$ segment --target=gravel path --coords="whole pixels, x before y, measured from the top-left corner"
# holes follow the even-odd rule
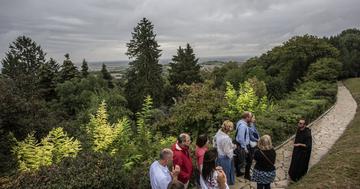
[[[338,86],[337,100],[334,106],[331,108],[316,120],[308,126],[312,129],[313,143],[313,147],[310,162],[310,167],[311,167],[320,161],[323,156],[327,153],[332,146],[343,133],[347,126],[353,118],[356,112],[357,105],[351,94],[343,84],[339,81]],[[293,142],[294,136],[283,143],[276,148],[277,157],[275,167],[276,165],[276,177],[275,181],[272,185],[272,189],[277,189],[286,188],[288,184],[288,175],[287,173],[291,159],[291,156],[293,148]],[[256,183],[246,181],[241,177],[236,179],[236,184],[230,188],[243,189],[249,189],[256,188]]]

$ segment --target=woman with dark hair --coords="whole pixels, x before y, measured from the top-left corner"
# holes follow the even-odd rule
[[[224,172],[220,166],[216,167],[216,163],[218,155],[216,149],[211,149],[205,153],[204,158],[203,167],[201,173],[200,180],[200,184],[202,189],[229,189],[229,188],[226,182],[226,176]]]
[[[208,136],[206,134],[203,134],[199,135],[196,141],[196,148],[195,152],[197,167],[200,172],[201,172],[203,164],[204,155],[205,153],[208,149],[208,142],[209,144]]]

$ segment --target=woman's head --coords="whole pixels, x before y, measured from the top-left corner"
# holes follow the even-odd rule
[[[206,134],[202,134],[200,135],[199,135],[196,141],[196,145],[201,148],[205,146],[208,142],[208,136]]]
[[[273,148],[271,138],[269,135],[265,135],[263,136],[262,136],[258,142],[258,148],[261,150],[269,150]]]
[[[233,122],[232,122],[229,120],[225,120],[222,125],[221,127],[223,132],[228,133],[232,131],[234,126]]]
[[[216,162],[218,155],[217,150],[215,148],[206,152],[204,156],[203,166],[202,171],[202,175],[204,179],[211,177],[213,171],[215,170],[216,166]]]

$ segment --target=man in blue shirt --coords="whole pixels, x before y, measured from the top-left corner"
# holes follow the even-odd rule
[[[160,151],[160,160],[157,160],[153,162],[150,168],[149,174],[150,178],[151,186],[152,189],[167,189],[169,184],[173,181],[177,180],[177,177],[180,171],[180,167],[176,165],[177,166],[173,167],[173,171],[171,173],[169,170],[167,166],[171,164],[172,162],[173,157],[173,153],[171,149],[166,148]]]
[[[237,149],[240,153],[235,154],[242,157],[236,157],[237,161],[235,163],[236,172],[237,176],[241,176],[243,173],[242,174],[240,170],[245,164],[245,158],[247,161],[247,165],[250,158],[248,156],[250,148],[250,140],[249,129],[248,125],[250,124],[252,116],[251,112],[244,112],[241,117],[241,120],[238,121],[236,125],[236,142],[238,146]],[[250,179],[250,165],[248,170],[248,166],[246,166],[245,173],[245,177],[243,178]]]

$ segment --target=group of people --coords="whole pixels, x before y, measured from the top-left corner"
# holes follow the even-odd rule
[[[183,133],[178,136],[177,141],[170,149],[166,148],[160,151],[160,159],[153,162],[150,168],[150,174],[151,187],[154,189],[184,189],[188,188],[190,180],[193,174],[196,175],[196,181],[198,188],[205,189],[226,189],[235,184],[235,177],[244,176],[245,179],[250,180],[257,183],[257,189],[270,189],[270,184],[274,181],[276,174],[275,166],[276,154],[270,135],[265,135],[261,136],[257,130],[255,116],[250,112],[244,112],[240,119],[235,126],[236,132],[233,140],[229,135],[234,128],[234,124],[229,120],[225,120],[213,138],[213,147],[209,148],[210,140],[206,134],[202,134],[197,137],[195,153],[196,161],[196,166],[193,167],[190,150],[191,138],[188,133]],[[310,158],[312,143],[311,129],[307,128],[304,119],[300,119],[294,143],[294,147],[289,172],[289,176],[293,181],[297,181],[306,174]],[[251,168],[254,160],[256,162],[251,174]],[[172,167],[171,172],[167,166]]]

